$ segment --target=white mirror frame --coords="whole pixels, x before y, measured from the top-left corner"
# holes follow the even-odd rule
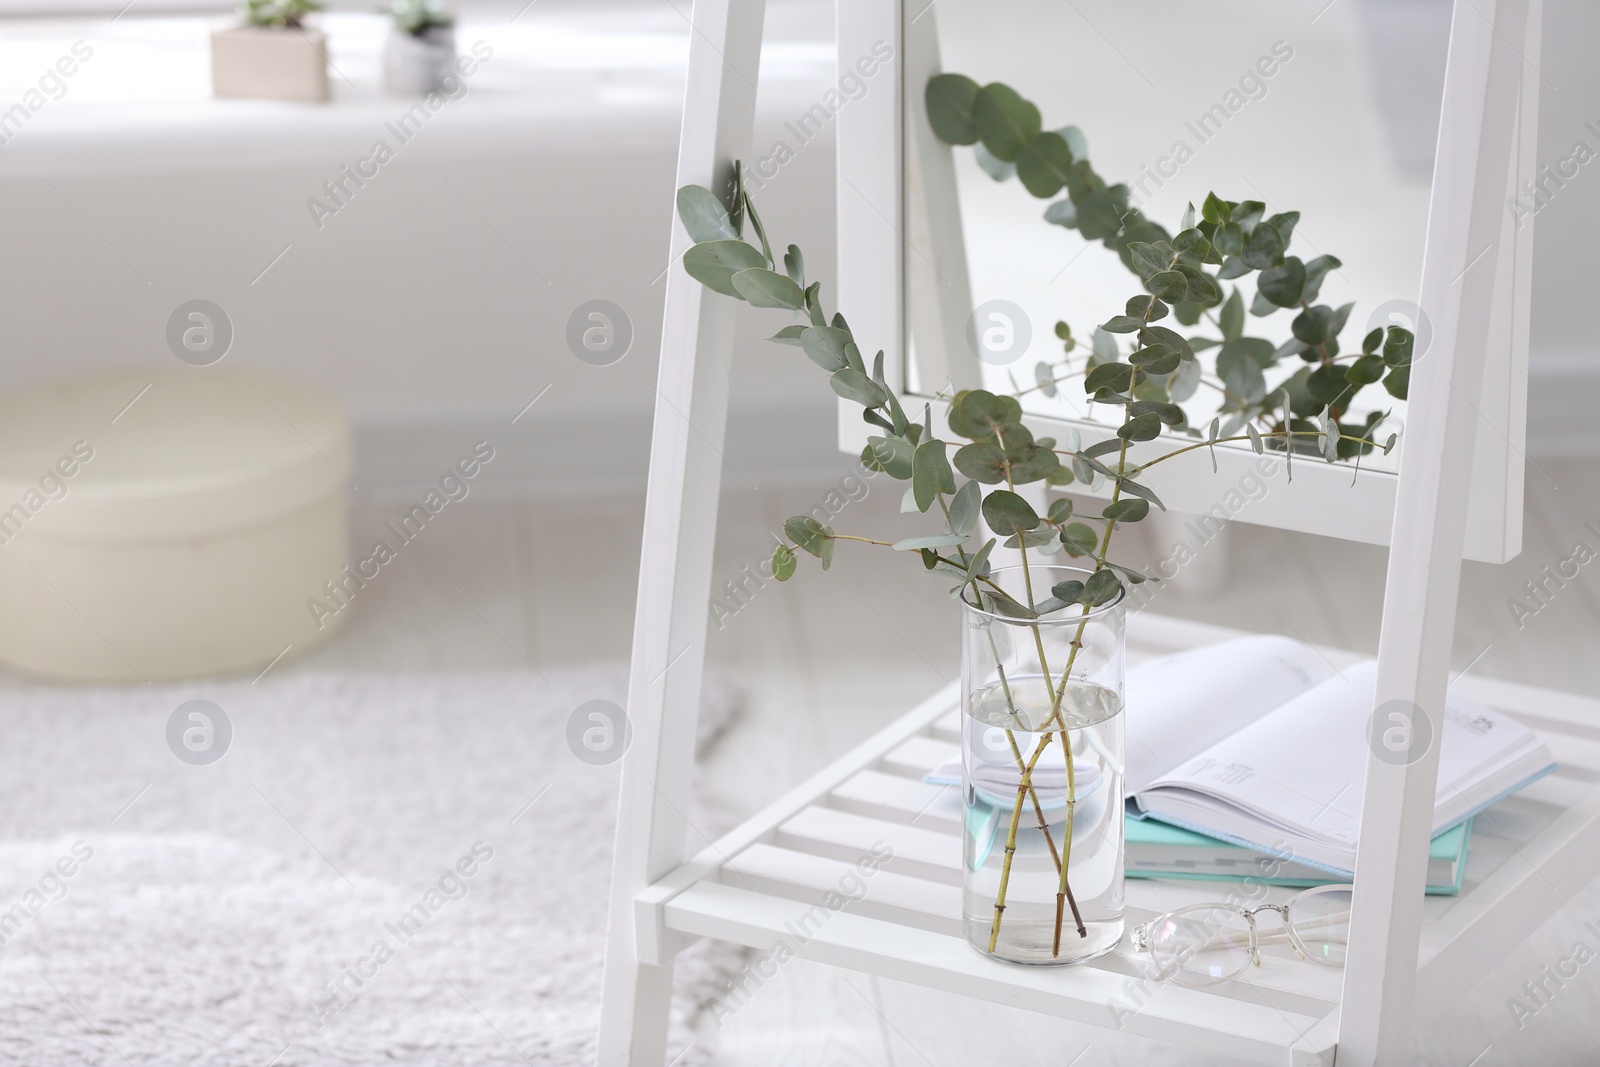
[[[926,124],[921,91],[907,91],[937,72],[934,52],[908,58],[902,0],[841,0],[837,10],[838,61],[841,72],[885,42],[895,49],[889,77],[875,79],[874,89],[842,110],[838,119],[838,304],[866,350],[885,349],[885,378],[910,413],[930,402],[941,425],[944,404],[906,390],[906,325],[907,249],[923,263],[931,263],[929,220],[908,218],[908,206],[920,214],[927,199],[953,197],[954,186],[939,166],[925,167],[909,190],[903,161],[902,113],[908,105],[919,127]],[[1525,465],[1527,369],[1533,227],[1517,228],[1508,210],[1497,247],[1497,280],[1475,452],[1465,558],[1494,563],[1508,562],[1521,551]],[[1147,482],[1173,513],[1203,515],[1245,480],[1273,469],[1269,492],[1232,516],[1253,524],[1387,546],[1392,530],[1398,474],[1296,457],[1292,482],[1283,477],[1281,458],[1261,457],[1242,447],[1215,448],[1216,473],[1209,450],[1197,450],[1151,471]],[[1529,70],[1521,82],[1512,183],[1536,176],[1538,74]],[[1023,420],[1035,434],[1063,439],[1076,428],[1086,446],[1113,435],[1108,425],[1030,414]],[[838,441],[841,450],[859,454],[874,430],[860,419],[858,405],[840,400]],[[969,353],[919,352],[960,387],[977,385],[978,364]],[[958,306],[941,314],[944,337],[959,336],[969,309],[959,301],[944,302]],[[1447,183],[1434,181],[1430,215],[1458,195]],[[1160,454],[1174,439],[1162,439],[1131,450],[1136,458]],[[957,277],[947,277],[955,291],[966,290],[965,266],[956,250]],[[932,20],[915,19],[910,32],[932,39]],[[1079,483],[1068,490],[1077,495],[1108,496],[1109,485],[1094,493]]]

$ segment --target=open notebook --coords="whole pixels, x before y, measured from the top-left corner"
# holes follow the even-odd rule
[[[1376,663],[1370,660],[1338,671],[1309,645],[1278,636],[1252,636],[1149,661],[1129,671],[1126,696],[1127,790],[1130,812],[1345,875],[1353,870],[1374,702]],[[1434,817],[1431,835],[1437,835],[1555,768],[1548,747],[1521,724],[1452,691],[1446,703]]]

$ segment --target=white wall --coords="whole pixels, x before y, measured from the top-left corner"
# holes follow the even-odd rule
[[[489,153],[401,157],[319,232],[305,204],[344,156],[199,168],[144,158],[136,169],[47,172],[10,167],[21,141],[0,148],[1,195],[6,206],[7,239],[0,247],[0,315],[8,328],[0,372],[13,383],[110,364],[171,360],[162,335],[175,305],[198,296],[217,301],[233,316],[239,338],[229,361],[287,371],[321,383],[344,399],[360,426],[357,481],[372,490],[415,483],[480,435],[508,443],[500,479],[557,487],[582,482],[636,483],[644,470],[668,246],[677,107],[659,99],[679,75],[657,76],[651,97],[628,102],[627,81],[598,70],[578,86],[632,111],[581,155],[527,133]],[[1584,428],[1600,392],[1589,308],[1588,253],[1600,216],[1600,162],[1590,165],[1540,213],[1532,431],[1536,448],[1600,445]],[[757,482],[843,466],[832,452],[833,397],[798,351],[760,343],[783,319],[771,312],[746,314],[740,331],[730,452]],[[1600,136],[1583,125],[1600,117],[1600,76],[1584,54],[1600,29],[1600,13],[1589,0],[1548,0],[1546,54],[1541,157],[1553,162],[1581,138],[1600,151]],[[830,84],[831,4],[824,0],[776,2],[756,143],[761,154]],[[832,292],[832,145],[828,135],[806,145],[762,192],[759,200],[775,240],[803,244],[811,271]],[[566,318],[581,301],[606,298],[626,308],[637,332],[631,354],[611,368],[585,366],[566,349]],[[669,4],[538,4],[518,20],[537,27],[582,23],[686,41],[683,19]],[[547,384],[551,389],[515,429],[508,420]],[[557,96],[568,82],[553,74],[529,84]],[[291,251],[253,285],[255,276],[287,244]]]

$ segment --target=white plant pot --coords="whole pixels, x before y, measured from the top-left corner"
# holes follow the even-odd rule
[[[440,89],[446,74],[453,74],[456,55],[453,27],[431,27],[418,36],[392,27],[385,46],[384,63],[386,88],[391,94],[420,95]]]
[[[329,97],[327,42],[324,32],[316,28],[282,29],[245,26],[214,30],[211,36],[213,94],[218,97],[279,99],[306,101],[326,101]]]

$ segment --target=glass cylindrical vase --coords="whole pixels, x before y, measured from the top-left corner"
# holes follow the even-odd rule
[[[968,940],[981,952],[1010,962],[1049,965],[1081,962],[1108,953],[1122,937],[1124,908],[1124,741],[1125,613],[1122,594],[1098,607],[1048,602],[1053,585],[1088,581],[1092,572],[1063,565],[997,568],[989,577],[1016,601],[1046,609],[1033,619],[998,609],[992,597],[974,598],[971,588],[963,592],[962,722],[964,807],[963,918]]]

